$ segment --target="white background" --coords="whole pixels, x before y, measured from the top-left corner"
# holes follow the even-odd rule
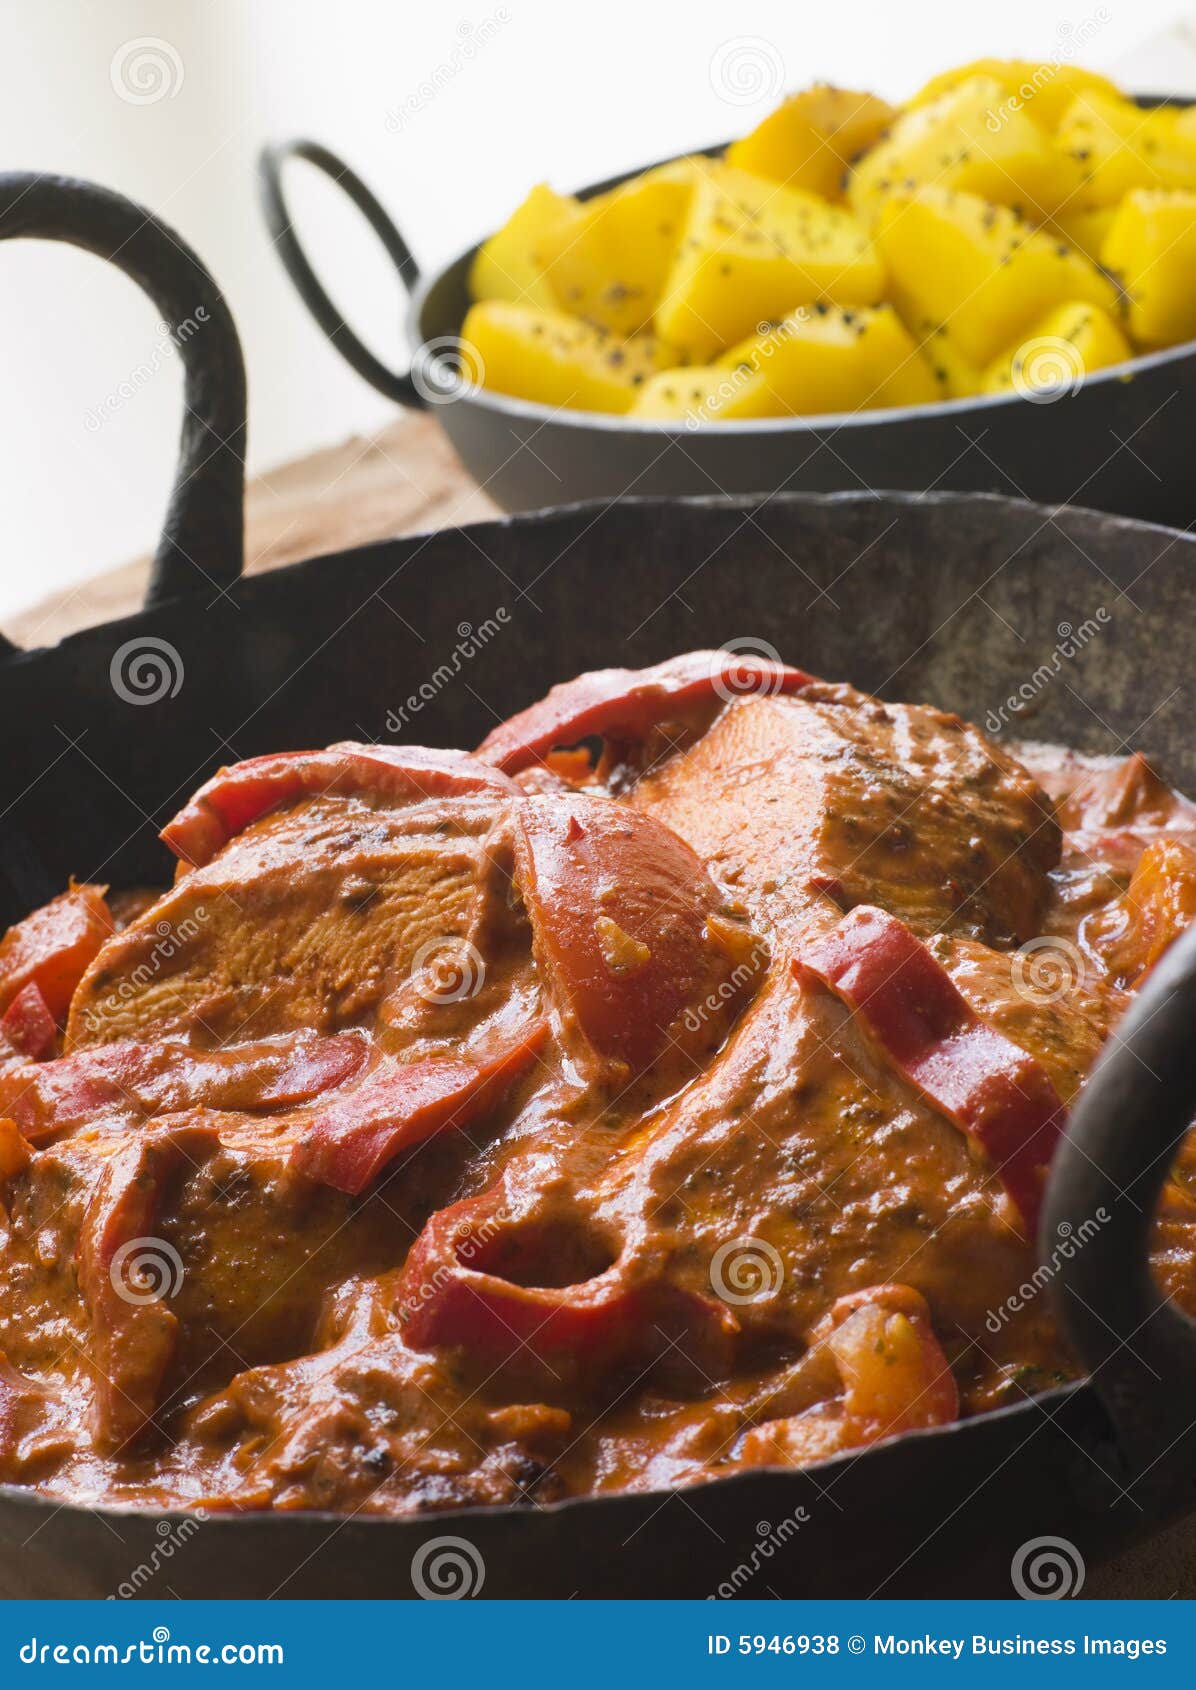
[[[303,132],[328,142],[367,177],[426,266],[448,257],[499,221],[537,178],[564,188],[749,128],[787,88],[822,78],[900,98],[947,64],[985,53],[1068,59],[1077,30],[1087,42],[1079,61],[1125,74],[1132,85],[1193,83],[1182,53],[1140,50],[1177,15],[1164,0],[1101,0],[1055,13],[1037,0],[1002,0],[1002,5],[854,0],[854,4],[719,4],[712,0],[607,0],[599,9],[551,0],[141,0],[0,0],[0,166],[88,175],[152,206],[198,249],[227,293],[245,344],[250,378],[250,471],[385,422],[390,408],[341,363],[299,305],[261,228],[253,180],[255,153],[265,139]],[[177,358],[162,352],[155,311],[130,283],[87,256],[41,242],[0,245],[0,464],[4,478],[0,618],[56,589],[151,548],[172,474],[181,390]],[[385,258],[324,180],[302,167],[293,174],[299,221],[324,253],[334,294],[384,357],[402,363],[401,292]],[[146,36],[167,84],[161,98],[141,104],[127,98],[138,55],[126,45]],[[148,362],[161,367],[128,401],[110,402],[132,370]],[[737,54],[762,98],[728,98]]]

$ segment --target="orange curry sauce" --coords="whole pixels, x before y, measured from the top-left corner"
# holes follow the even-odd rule
[[[0,1479],[72,1501],[403,1512],[685,1484],[754,1465],[799,1464],[1010,1402],[1074,1375],[1044,1295],[1019,1295],[1037,1264],[1033,1230],[1047,1164],[1075,1095],[1129,994],[1196,910],[1196,807],[1168,790],[1141,757],[1096,761],[1042,746],[998,747],[953,714],[879,701],[775,664],[698,652],[651,670],[579,676],[465,753],[350,744],[256,759],[219,772],[164,832],[179,873],[161,896],[75,885],[0,942]],[[1165,1288],[1196,1313],[1196,1186],[1189,1157],[1178,1163],[1155,1227],[1155,1266]]]

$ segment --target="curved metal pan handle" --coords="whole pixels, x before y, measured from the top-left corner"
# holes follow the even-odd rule
[[[407,407],[424,408],[426,402],[408,372],[396,372],[379,360],[351,329],[318,278],[295,232],[283,187],[283,166],[291,158],[303,159],[324,173],[348,196],[380,240],[395,265],[403,285],[410,293],[419,279],[419,268],[401,233],[365,182],[329,148],[308,139],[294,139],[265,147],[259,158],[259,189],[265,220],[287,273],[318,325],[350,366],[381,393]]]
[[[147,591],[146,606],[207,586],[222,588],[236,580],[242,570],[246,381],[242,352],[231,313],[215,281],[188,244],[149,211],[125,197],[88,181],[31,172],[0,173],[0,239],[31,238],[61,241],[85,249],[115,265],[140,286],[155,304],[179,351],[185,369],[184,412],[176,476]]]
[[[1110,1039],[1073,1113],[1052,1167],[1044,1208],[1039,1252],[1052,1269],[1052,1289],[1065,1335],[1110,1413],[1131,1473],[1153,1489],[1196,1482],[1196,1323],[1162,1295],[1150,1269],[1148,1245],[1155,1208],[1179,1144],[1196,1113],[1196,928],[1191,928],[1166,953]]]

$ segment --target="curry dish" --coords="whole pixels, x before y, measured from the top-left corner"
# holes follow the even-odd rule
[[[1000,747],[954,714],[880,701],[773,662],[700,651],[648,670],[584,674],[494,730],[475,753],[349,743],[258,758],[221,770],[162,832],[179,868],[163,893],[75,884],[0,942],[0,1479],[78,1503],[402,1512],[676,1486],[759,1466],[801,1465],[1023,1399],[1075,1374],[1032,1277],[1044,1176],[1071,1102],[1132,991],[1196,910],[1196,806],[1169,790],[1141,756],[1099,760],[1044,746]],[[1180,1157],[1154,1225],[1154,1266],[1166,1291],[1196,1313],[1196,1161]]]

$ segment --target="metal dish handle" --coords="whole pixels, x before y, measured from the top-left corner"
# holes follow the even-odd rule
[[[406,407],[422,409],[427,403],[408,372],[395,371],[382,362],[362,341],[350,327],[320,281],[297,236],[283,188],[283,166],[289,159],[300,159],[319,169],[346,194],[378,237],[394,263],[403,286],[409,293],[420,279],[418,265],[398,228],[365,182],[330,149],[312,140],[297,138],[265,147],[259,157],[259,188],[264,217],[284,267],[318,325],[348,364],[377,390]]]
[[[1065,1337],[1088,1373],[1115,1426],[1121,1451],[1131,1472],[1148,1485],[1168,1489],[1196,1484],[1196,1323],[1163,1295],[1149,1266],[1148,1245],[1156,1205],[1181,1140],[1196,1114],[1196,928],[1191,928],[1166,953],[1109,1040],[1074,1111],[1051,1168],[1039,1244]]]
[[[86,180],[29,172],[0,173],[0,239],[33,238],[65,242],[102,257],[136,282],[156,305],[184,366],[184,411],[176,476],[147,589],[146,606],[205,587],[221,589],[235,581],[242,570],[246,385],[243,356],[232,315],[212,276],[187,244],[147,209],[119,194]]]

